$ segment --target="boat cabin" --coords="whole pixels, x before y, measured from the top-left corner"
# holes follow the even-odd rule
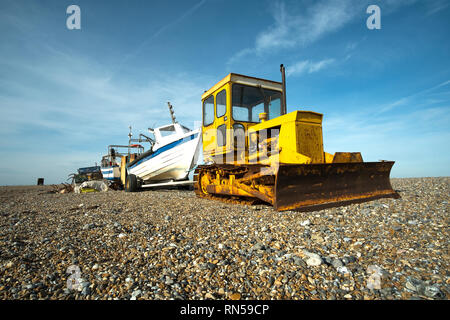
[[[187,133],[191,131],[191,130],[178,123],[162,126],[154,129],[150,128],[148,130],[154,135],[155,139],[155,143],[153,147],[155,150],[161,146],[166,145],[181,138]]]

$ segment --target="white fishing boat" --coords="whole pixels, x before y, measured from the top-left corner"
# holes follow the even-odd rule
[[[177,123],[161,127],[151,130],[155,137],[155,142],[152,148],[138,157],[127,165],[128,175],[134,175],[144,183],[147,182],[175,181],[186,180],[192,168],[196,165],[200,135],[200,129],[195,130],[191,130]]]
[[[149,128],[150,133],[155,137],[151,148],[127,164],[127,180],[125,189],[128,191],[133,191],[141,187],[148,187],[165,185],[188,184],[193,182],[188,180],[189,174],[197,164],[201,134],[200,129],[191,130],[175,121],[170,103],[169,107],[172,117],[172,124],[163,126],[153,129]]]

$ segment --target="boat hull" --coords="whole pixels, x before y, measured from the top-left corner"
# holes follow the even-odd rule
[[[107,167],[101,168],[101,172],[103,177],[103,179],[109,180],[111,181],[120,180],[120,167],[118,166],[113,166],[111,167]]]
[[[134,174],[141,180],[145,182],[154,181],[174,181],[187,179],[190,171],[195,165],[197,159],[200,136],[200,130],[195,130],[183,137],[166,145],[159,148],[152,153],[133,163],[130,163],[127,168],[128,174]]]

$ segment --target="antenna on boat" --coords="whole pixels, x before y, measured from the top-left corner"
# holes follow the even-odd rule
[[[177,123],[176,122],[176,119],[174,113],[173,106],[169,103],[171,102],[167,102],[170,113],[172,120],[173,124]]]
[[[132,136],[133,136],[132,132],[132,128],[130,125],[129,128],[130,131],[128,135],[129,139],[128,148],[128,154],[130,154],[130,147],[129,147],[131,143]]]

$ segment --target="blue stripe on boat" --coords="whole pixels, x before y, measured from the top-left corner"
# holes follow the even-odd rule
[[[194,139],[198,136],[198,132],[187,137],[180,139],[160,148],[156,151],[150,155],[140,160],[128,168],[133,168],[137,166],[143,162],[148,160],[154,157],[183,143]]]
[[[113,168],[118,167],[119,167],[118,165],[114,165],[114,166],[106,168],[102,168],[101,171],[102,174],[108,174],[113,173]]]

